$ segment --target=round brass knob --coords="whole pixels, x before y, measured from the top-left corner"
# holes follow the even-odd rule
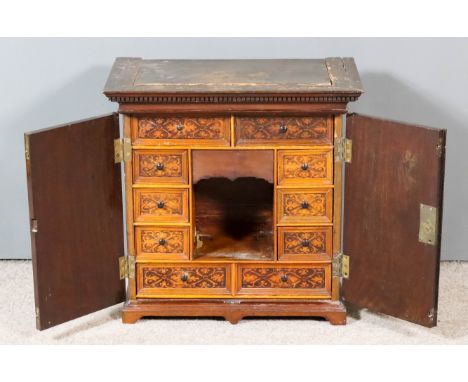
[[[164,201],[158,201],[157,203],[157,207],[160,208],[164,208],[165,204]]]
[[[166,240],[163,238],[162,237],[159,241],[160,246],[161,245],[165,245],[166,244]]]
[[[177,132],[178,131],[182,131],[184,127],[182,124],[177,124],[176,127]]]
[[[184,275],[183,273],[180,277],[181,281],[186,282],[188,279],[188,275],[184,273]]]
[[[288,129],[286,125],[282,124],[281,126],[280,124],[279,132],[282,133],[286,133]]]
[[[309,167],[308,163],[304,163],[301,165],[301,169],[305,171],[305,169],[306,171]]]
[[[306,239],[304,239],[303,241],[302,239],[301,246],[304,247],[309,247],[310,243],[310,241]]]
[[[284,274],[280,276],[280,278],[282,282],[286,282],[288,280],[288,276],[285,274]]]
[[[164,168],[164,163],[158,162],[156,165],[156,169],[159,170],[163,170]]]
[[[304,209],[310,208],[309,207],[309,203],[307,201],[303,201],[301,204],[301,208]]]

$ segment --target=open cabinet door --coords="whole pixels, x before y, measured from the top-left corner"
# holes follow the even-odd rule
[[[31,233],[37,328],[42,330],[123,301],[125,297],[125,286],[119,275],[119,257],[124,255],[121,175],[120,165],[114,163],[114,139],[119,137],[119,123],[117,114],[113,114],[25,134],[26,155]]]
[[[349,257],[349,278],[343,280],[343,300],[355,306],[386,314],[429,327],[435,326],[437,321],[437,309],[444,169],[445,130],[441,130],[399,123],[355,114],[347,116],[346,137],[352,140],[352,162],[346,164],[345,175],[343,252]]]

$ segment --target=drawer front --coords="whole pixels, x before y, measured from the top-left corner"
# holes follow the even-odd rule
[[[155,297],[178,296],[182,297],[190,295],[194,296],[231,295],[231,286],[230,265],[216,264],[209,264],[201,266],[186,264],[151,264],[137,263],[137,297]]]
[[[134,183],[155,183],[178,184],[188,184],[188,176],[187,151],[183,150],[133,150],[133,179]]]
[[[294,145],[332,145],[333,139],[333,121],[331,117],[235,117],[236,144],[240,145],[265,144]]]
[[[302,185],[333,184],[333,152],[331,148],[328,150],[278,150],[278,184],[287,186],[292,185]]]
[[[278,227],[278,257],[280,261],[286,261],[290,260],[295,261],[330,261],[332,252],[332,227],[302,227],[298,228],[294,227]]]
[[[197,145],[215,145],[228,146],[230,143],[230,117],[212,117],[208,118],[198,117],[144,117],[136,120],[136,126],[133,127],[133,143],[137,145],[182,145],[186,144]]]
[[[278,189],[278,224],[287,224],[291,223],[308,224],[321,224],[332,223],[332,212],[333,192],[333,188],[315,188],[313,189]]]
[[[322,298],[327,298],[331,296],[331,268],[330,264],[311,265],[296,265],[292,264],[284,265],[256,264],[242,264],[238,265],[237,286],[237,295],[252,295],[291,296],[304,296]]]
[[[138,258],[159,259],[189,259],[189,252],[190,232],[188,227],[156,227],[146,226],[144,227],[136,227],[135,232],[136,252]]]
[[[134,206],[135,222],[189,222],[188,207],[188,189],[134,189]]]

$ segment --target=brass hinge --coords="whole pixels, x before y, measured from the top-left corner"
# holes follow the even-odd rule
[[[439,138],[439,142],[436,146],[436,151],[439,158],[441,158],[444,154],[446,150],[446,146],[444,144],[444,140],[443,138]]]
[[[30,148],[29,139],[29,135],[24,135],[24,142],[25,156],[26,160],[30,160]]]
[[[120,278],[121,280],[127,278],[134,278],[135,276],[135,257],[133,256],[129,256],[127,257],[123,256],[119,258],[119,268]]]
[[[352,161],[352,141],[353,140],[342,137],[343,138],[336,138],[334,147],[335,151],[335,161],[341,161],[347,163],[351,163]]]
[[[39,307],[35,307],[35,315],[36,325],[39,326],[40,324],[40,311]]]
[[[423,204],[420,204],[420,213],[419,236],[419,241],[426,244],[433,245],[433,246],[437,245],[438,219],[438,212],[436,207],[431,206]]]
[[[333,255],[332,264],[332,276],[335,277],[342,277],[346,279],[350,278],[349,277],[349,256],[345,255],[342,253],[338,253]]]
[[[130,138],[125,138],[121,139],[115,139],[114,142],[114,162],[117,163],[125,162],[130,160],[131,158],[131,142]]]
[[[34,233],[38,233],[38,223],[37,219],[32,219],[31,222],[31,232]]]

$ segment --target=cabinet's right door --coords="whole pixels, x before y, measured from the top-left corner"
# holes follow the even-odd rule
[[[350,261],[349,278],[343,280],[342,298],[355,306],[386,314],[429,327],[436,326],[442,213],[445,141],[445,130],[405,124],[351,113],[347,118],[346,137],[352,140],[352,162],[346,164],[345,174],[343,251]]]

